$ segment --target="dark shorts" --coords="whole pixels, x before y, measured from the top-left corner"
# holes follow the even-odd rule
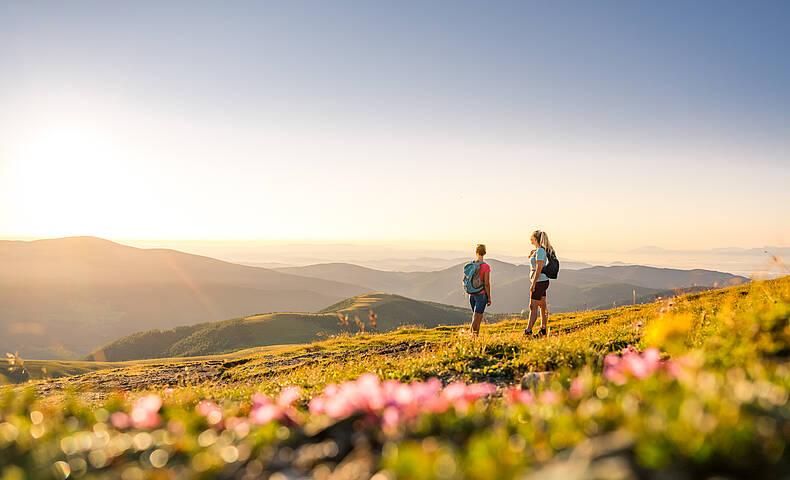
[[[474,295],[470,295],[470,304],[472,309],[474,313],[483,314],[488,300],[488,297],[485,291]]]
[[[547,295],[546,294],[549,284],[549,279],[544,281],[540,281],[535,284],[535,288],[531,295],[531,299],[536,300],[540,300]]]

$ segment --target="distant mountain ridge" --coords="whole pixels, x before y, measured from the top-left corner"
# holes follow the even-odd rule
[[[617,266],[598,266],[575,270],[562,268],[558,280],[552,280],[549,293],[551,311],[562,312],[632,302],[636,290],[636,300],[671,295],[673,290],[698,286],[710,287],[735,285],[747,282],[746,278],[726,273],[707,270],[683,270],[632,265]],[[345,263],[328,263],[299,267],[281,268],[281,272],[324,279],[344,279],[349,282],[366,286],[374,290],[402,295],[421,300],[434,301],[449,305],[466,306],[468,301],[461,288],[461,264],[433,272],[388,272]],[[529,299],[530,268],[526,265],[517,265],[489,258],[488,262],[492,267],[492,296],[494,300],[490,312],[518,312],[527,307]]]
[[[167,328],[268,311],[315,311],[342,299],[372,291],[367,288],[342,282],[302,277],[267,269],[238,265],[206,257],[165,249],[140,249],[93,237],[70,237],[35,241],[0,241],[0,328],[4,333],[0,338],[0,351],[19,351],[22,356],[44,358],[73,358],[87,353],[99,345],[132,332],[153,328]]]
[[[352,297],[315,313],[271,313],[181,327],[170,330],[155,330],[139,332],[119,339],[94,351],[87,359],[102,361],[118,361],[154,358],[207,355],[231,352],[251,347],[311,342],[318,339],[318,333],[333,334],[358,331],[355,317],[366,324],[366,331],[387,332],[404,325],[421,325],[427,327],[464,324],[469,321],[469,313],[466,309],[428,302],[423,302],[395,295],[377,293]],[[371,325],[369,311],[376,313],[376,328]],[[348,316],[349,326],[342,325],[338,315]]]

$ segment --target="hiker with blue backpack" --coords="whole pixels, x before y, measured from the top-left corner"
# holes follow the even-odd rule
[[[546,297],[550,279],[556,279],[559,271],[559,261],[546,233],[537,229],[530,237],[531,242],[534,247],[529,256],[531,269],[530,306],[530,316],[528,325],[523,334],[532,336],[532,330],[537,318],[539,308],[541,315],[541,326],[537,336],[548,336],[548,311]]]
[[[473,311],[471,327],[471,332],[473,336],[478,337],[480,328],[486,306],[490,306],[492,302],[491,297],[490,277],[491,267],[484,260],[486,249],[485,245],[479,244],[476,248],[476,259],[468,263],[464,266],[464,274],[463,283],[465,292],[470,296],[470,305]]]

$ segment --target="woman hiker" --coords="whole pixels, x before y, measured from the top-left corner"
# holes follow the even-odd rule
[[[553,248],[546,233],[536,229],[530,237],[531,243],[535,247],[530,253],[531,276],[530,299],[530,316],[528,325],[524,333],[526,335],[532,335],[532,330],[538,315],[538,308],[540,308],[541,316],[541,325],[538,336],[547,336],[548,312],[546,298],[546,293],[549,286],[549,278],[542,272],[547,263],[547,259],[550,254],[554,258],[555,253]]]

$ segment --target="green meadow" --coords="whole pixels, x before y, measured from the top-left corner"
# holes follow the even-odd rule
[[[99,364],[91,362],[25,362],[25,368],[47,371],[46,376],[79,375],[40,379],[4,388],[0,405],[0,458],[3,478],[210,478],[426,478],[552,478],[558,472],[570,472],[568,478],[692,478],[715,476],[777,478],[789,475],[790,410],[787,403],[790,386],[790,277],[689,295],[650,304],[552,316],[548,338],[524,338],[525,319],[515,317],[485,324],[479,339],[474,339],[460,326],[406,327],[387,333],[342,333],[314,343],[261,348],[220,355]],[[446,386],[482,382],[493,385],[495,394],[442,412],[416,412],[394,428],[377,427],[382,411],[363,410],[342,419],[308,412],[310,400],[331,394],[326,386],[353,380],[370,371],[383,381],[394,380],[408,384],[436,377]],[[648,375],[626,374],[621,380],[603,371],[629,345],[640,351],[653,347],[660,349],[662,367]],[[294,402],[292,415],[261,424],[249,423],[247,417],[259,407],[249,399],[258,391],[275,398],[287,386],[298,386],[302,395]],[[152,394],[163,401],[154,426],[115,425],[113,413],[134,411],[136,398]],[[200,401],[210,401],[222,414],[218,423],[195,409]],[[542,372],[518,389],[524,374]]]

